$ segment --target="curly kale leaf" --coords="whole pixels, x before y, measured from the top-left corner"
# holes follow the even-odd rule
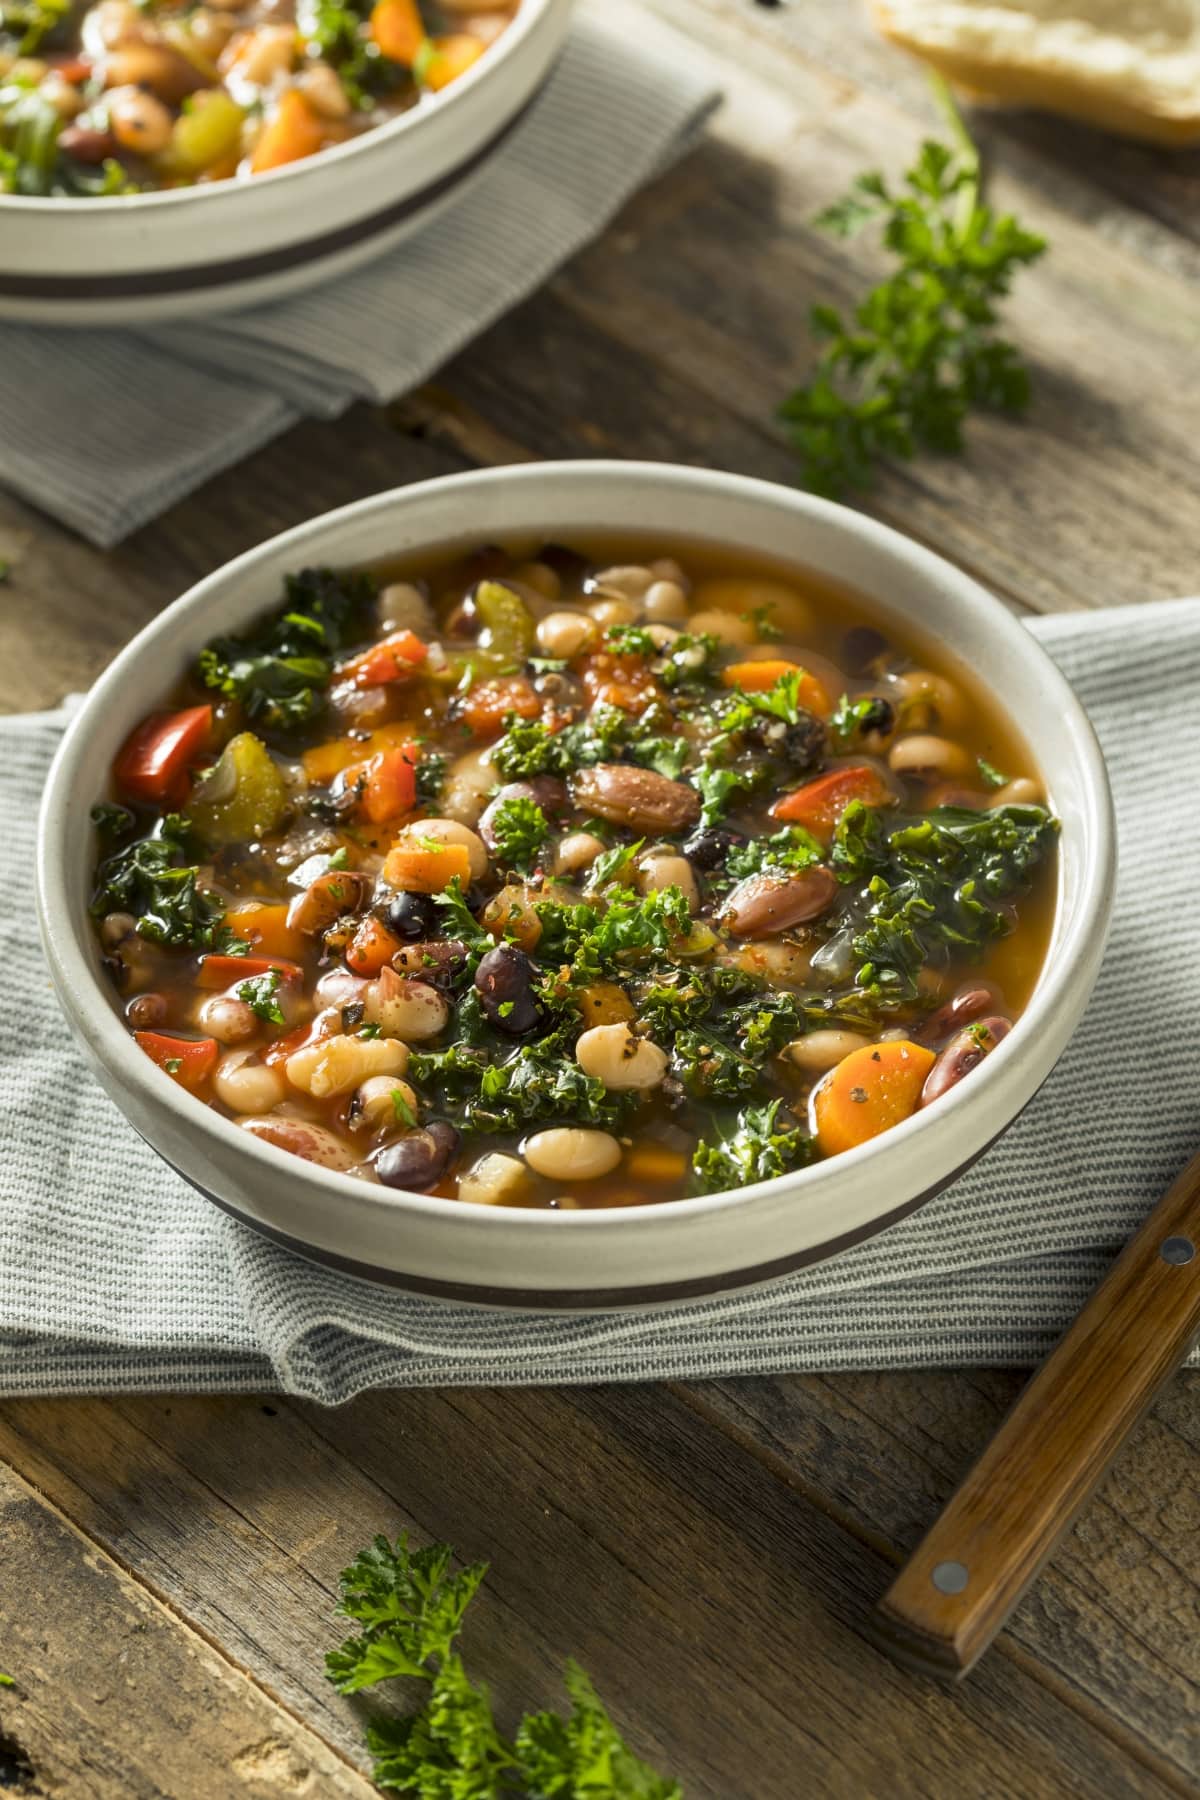
[[[190,858],[190,827],[181,816],[171,813],[160,820],[152,835],[115,851],[99,864],[90,912],[97,918],[111,912],[126,912],[136,918],[138,935],[164,946],[195,949],[225,949],[231,947],[231,935],[222,924],[226,907],[220,896],[198,885],[199,868]],[[244,947],[240,940],[232,939],[232,945]]]
[[[528,1125],[576,1123],[607,1127],[620,1123],[632,1103],[629,1094],[610,1092],[598,1078],[588,1075],[566,1055],[556,1033],[538,1043],[524,1046],[502,1061],[493,1060],[487,1051],[456,1044],[443,1051],[413,1053],[408,1074],[419,1086],[431,1086],[453,1121],[466,1131],[492,1134],[519,1131]]]
[[[692,1099],[704,1100],[741,1098],[759,1087],[762,1079],[761,1066],[739,1052],[715,1033],[701,1027],[681,1029],[674,1038],[670,1065],[672,1073]]]
[[[369,610],[378,588],[372,576],[354,573],[339,575],[328,569],[308,569],[286,577],[287,605],[246,634],[216,638],[201,654],[197,670],[204,684],[239,702],[248,716],[269,731],[285,735],[304,727],[320,714],[337,655],[370,632]]]
[[[812,1140],[798,1129],[777,1127],[777,1117],[780,1101],[774,1100],[762,1107],[747,1107],[739,1113],[733,1133],[700,1144],[693,1155],[693,1179],[697,1192],[707,1193],[745,1186],[770,1179],[804,1166],[813,1155]]]
[[[495,852],[501,867],[529,875],[535,866],[549,836],[549,826],[543,809],[527,796],[519,795],[501,802],[491,817],[491,828],[495,843]]]
[[[752,839],[730,850],[725,858],[724,873],[737,881],[767,870],[796,873],[821,860],[824,854],[822,847],[802,826],[786,826],[770,836]]]

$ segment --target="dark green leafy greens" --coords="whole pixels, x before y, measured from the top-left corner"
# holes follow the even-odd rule
[[[762,1106],[747,1106],[738,1114],[734,1129],[716,1139],[700,1143],[693,1155],[693,1180],[698,1193],[716,1192],[767,1180],[804,1166],[812,1157],[812,1141],[798,1129],[778,1125],[779,1099]]]
[[[802,826],[786,826],[769,836],[752,839],[729,850],[724,867],[725,873],[737,881],[769,869],[788,873],[798,872],[821,860],[824,853],[821,846]]]
[[[337,574],[327,569],[310,569],[286,577],[287,606],[246,634],[215,639],[200,655],[198,671],[204,684],[239,702],[247,716],[269,732],[285,735],[309,724],[320,714],[337,655],[370,633],[369,610],[377,592],[376,580],[364,574]]]
[[[585,1073],[568,1055],[561,1040],[554,1034],[497,1060],[484,1048],[458,1043],[443,1051],[415,1052],[409,1061],[408,1078],[437,1097],[444,1112],[465,1131],[485,1134],[515,1132],[533,1124],[577,1123],[609,1128],[623,1120],[631,1104],[629,1095],[609,1091],[601,1080]]]
[[[546,1711],[525,1716],[511,1741],[497,1728],[487,1688],[471,1679],[457,1647],[465,1615],[487,1572],[479,1563],[452,1572],[453,1551],[443,1543],[412,1551],[404,1534],[393,1544],[380,1535],[341,1575],[341,1609],[360,1629],[326,1658],[327,1674],[340,1693],[355,1693],[396,1678],[424,1684],[422,1704],[405,1716],[377,1715],[370,1719],[366,1733],[377,1786],[420,1800],[684,1800],[678,1783],[656,1774],[627,1747],[585,1673],[574,1662],[567,1665],[564,1679],[572,1707],[566,1715]]]
[[[280,1025],[284,1024],[285,1018],[278,996],[280,987],[280,975],[277,969],[272,968],[239,984],[236,996],[246,1004],[255,1015],[264,1022]]]
[[[381,96],[412,83],[411,72],[384,56],[371,36],[368,22],[374,0],[303,0],[298,10],[298,24],[310,42],[311,50],[335,68],[351,105],[358,110],[370,110]]]
[[[491,829],[501,867],[528,874],[533,870],[549,835],[549,825],[542,808],[526,796],[518,795],[501,802],[492,816]]]
[[[1016,271],[1041,257],[1046,242],[982,200],[980,160],[945,83],[935,76],[935,90],[953,139],[952,146],[927,140],[897,194],[878,172],[860,176],[851,195],[819,216],[818,226],[846,238],[870,223],[882,224],[884,245],[898,263],[894,273],[871,290],[848,319],[834,307],[818,304],[811,312],[812,330],[824,343],[815,375],[785,400],[779,410],[801,462],[803,485],[832,497],[870,484],[877,462],[888,456],[912,457],[919,449],[948,454],[962,451],[964,422],[973,409],[1016,414],[1029,404],[1030,376],[1013,345],[995,335],[996,303],[1007,294]]]
[[[85,165],[62,153],[58,140],[65,120],[30,78],[0,77],[0,192],[35,197],[84,197],[137,191],[119,162],[108,157],[98,167]],[[12,20],[15,28],[22,16],[29,19],[27,34],[38,34],[38,20],[50,17],[54,9],[35,6],[0,11],[0,38],[6,21]]]
[[[114,851],[99,864],[91,909],[94,918],[118,911],[133,915],[140,936],[159,945],[242,953],[247,946],[224,927],[225,904],[218,895],[198,885],[199,869],[190,854],[190,827],[179,814],[164,815],[151,835]],[[124,809],[104,808],[102,824],[109,823],[113,812]]]

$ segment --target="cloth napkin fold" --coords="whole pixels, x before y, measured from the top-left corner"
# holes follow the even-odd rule
[[[61,714],[0,719],[0,1117],[8,1121],[0,1174],[0,1393],[280,1389],[333,1404],[373,1386],[545,1384],[798,1371],[1036,1362],[1071,1320],[1117,1249],[1192,1153],[1200,1136],[1200,1076],[1190,1047],[1200,924],[1194,891],[1200,851],[1178,816],[1200,789],[1200,739],[1192,715],[1200,674],[1200,598],[1039,620],[1031,626],[1074,684],[1098,728],[1116,793],[1121,863],[1112,940],[1094,999],[1067,1053],[1037,1098],[981,1164],[913,1217],[840,1257],[753,1293],[656,1313],[575,1318],[489,1313],[400,1295],[315,1266],[268,1243],[197,1196],[147,1149],[85,1071],[36,951],[29,885],[37,797],[61,730]]]
[[[0,482],[100,546],[108,548],[221,470],[236,463],[306,416],[334,419],[358,398],[385,403],[412,389],[549,277],[603,228],[636,189],[689,146],[719,98],[711,61],[628,0],[582,0],[564,53],[528,115],[459,201],[432,224],[363,270],[278,305],[135,331],[0,326]]]

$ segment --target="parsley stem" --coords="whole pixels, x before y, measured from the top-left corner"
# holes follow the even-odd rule
[[[967,129],[948,82],[940,73],[930,70],[928,79],[935,103],[944,119],[964,169],[970,175],[957,192],[954,216],[956,237],[960,242],[964,240],[979,201],[981,188],[981,163],[978,149]]]

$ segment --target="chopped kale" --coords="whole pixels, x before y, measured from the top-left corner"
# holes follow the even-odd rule
[[[787,826],[765,838],[756,838],[731,848],[725,860],[725,873],[737,881],[769,869],[787,872],[798,872],[821,860],[824,854],[821,846],[802,826]]]
[[[448,758],[442,754],[423,753],[416,767],[416,789],[418,801],[424,805],[433,804],[439,799],[444,785],[448,766]]]
[[[413,1053],[407,1075],[419,1086],[429,1086],[454,1122],[464,1131],[491,1133],[515,1132],[531,1124],[584,1124],[611,1128],[623,1119],[637,1097],[609,1091],[601,1080],[588,1074],[565,1055],[558,1033],[539,1043],[523,1046],[504,1061],[493,1061],[485,1050],[455,1045],[443,1051]]]
[[[495,852],[501,867],[525,874],[532,873],[549,835],[549,826],[543,809],[527,796],[518,795],[501,802],[492,816],[491,827],[495,843]]]
[[[190,861],[189,829],[185,820],[175,813],[161,818],[151,835],[116,851],[100,863],[90,911],[97,918],[115,911],[133,915],[139,935],[164,946],[212,950],[229,948],[232,935],[222,924],[226,906],[218,895],[198,885],[199,866]]]
[[[699,1193],[709,1193],[748,1185],[773,1178],[803,1166],[810,1160],[813,1152],[812,1140],[798,1129],[780,1129],[776,1123],[780,1101],[774,1100],[761,1107],[747,1107],[739,1113],[735,1129],[730,1135],[699,1144],[693,1156],[694,1185]]]
[[[674,1039],[671,1057],[671,1072],[693,1099],[739,1098],[759,1088],[762,1079],[760,1067],[709,1030],[702,1028],[679,1030]]]

